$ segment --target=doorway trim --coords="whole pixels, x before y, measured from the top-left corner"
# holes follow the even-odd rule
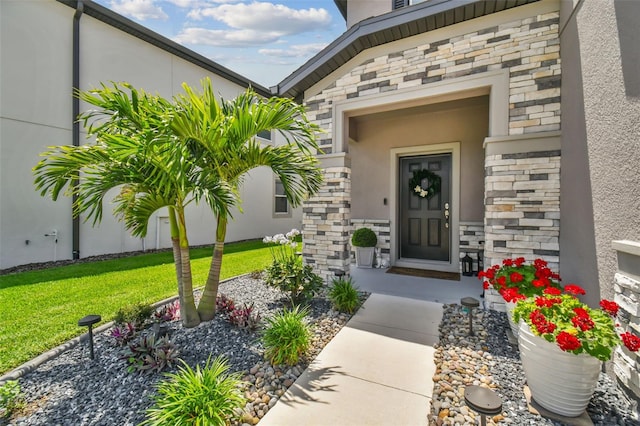
[[[451,272],[459,272],[459,239],[460,191],[460,141],[450,142],[390,149],[390,224],[390,260],[392,265],[420,269],[430,269]],[[400,158],[409,156],[443,154],[451,153],[451,200],[452,204],[450,224],[451,239],[450,246],[450,261],[433,261],[413,259],[399,259],[399,235],[398,231],[400,214],[399,187],[399,168]]]

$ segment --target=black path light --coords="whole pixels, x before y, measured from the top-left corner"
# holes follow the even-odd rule
[[[473,260],[469,255],[468,253],[465,253],[465,255],[462,259],[462,275],[467,276],[473,276],[474,272],[473,271]]]
[[[92,329],[93,325],[101,321],[101,315],[88,315],[78,320],[78,326],[88,326],[88,336],[90,353],[90,357],[93,361],[94,357],[93,338],[93,334]]]
[[[473,309],[479,307],[479,302],[477,299],[470,297],[466,297],[461,299],[461,305],[466,308],[468,309],[469,321],[469,335],[472,336],[474,335],[473,328],[473,323],[472,319]]]
[[[465,388],[464,395],[466,405],[481,415],[481,425],[486,426],[486,415],[496,415],[502,413],[502,401],[496,393],[488,388],[473,385]]]

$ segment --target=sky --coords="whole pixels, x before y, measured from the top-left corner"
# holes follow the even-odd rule
[[[276,0],[272,1],[248,0],[95,0],[100,4],[254,81],[266,87],[275,86],[346,30],[346,23],[332,0]]]

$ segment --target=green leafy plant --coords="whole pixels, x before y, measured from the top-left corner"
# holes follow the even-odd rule
[[[197,366],[193,369],[183,361],[177,373],[166,373],[167,380],[160,382],[157,386],[157,394],[154,398],[154,405],[146,411],[147,419],[141,424],[149,426],[182,425],[223,426],[229,424],[230,420],[234,418],[236,410],[244,407],[245,403],[240,387],[241,383],[239,373],[228,373],[229,367],[225,359],[219,356],[213,360],[209,357],[204,367]]]
[[[0,417],[10,417],[14,412],[18,411],[24,407],[24,398],[22,394],[20,385],[17,380],[9,380],[0,386]]]
[[[170,367],[176,362],[179,352],[173,343],[169,341],[165,336],[157,339],[153,336],[141,336],[127,345],[123,357],[129,364],[128,371],[144,373],[159,372],[165,368]]]
[[[114,322],[117,324],[133,323],[137,328],[141,328],[145,322],[149,320],[156,310],[151,305],[142,303],[136,303],[136,304],[125,306],[117,311],[114,317]]]
[[[309,327],[305,320],[308,313],[307,308],[301,308],[297,306],[291,310],[286,309],[267,320],[267,325],[262,335],[262,339],[265,349],[265,357],[273,364],[277,365],[282,364],[293,365],[297,363],[301,355],[307,351],[311,342],[311,335]]]
[[[351,241],[353,246],[358,247],[375,247],[377,243],[377,238],[375,233],[369,228],[365,227],[357,229],[353,232]]]
[[[261,322],[261,318],[260,314],[254,311],[254,305],[253,303],[250,305],[244,304],[243,308],[237,307],[230,313],[229,312],[228,320],[231,324],[245,330],[256,330]]]
[[[358,291],[354,285],[351,277],[344,279],[342,278],[338,279],[334,279],[328,295],[334,307],[339,311],[352,314],[358,307],[360,303],[360,299]]]
[[[297,253],[298,240],[300,233],[297,229],[292,229],[288,234],[278,234],[272,237],[268,236],[263,239],[265,243],[272,244],[272,253],[273,261],[271,265],[266,268],[265,282],[270,286],[277,288],[288,294],[291,304],[296,305],[306,302],[319,292],[323,284],[322,278],[313,272],[313,268],[309,265],[303,265],[301,257]]]

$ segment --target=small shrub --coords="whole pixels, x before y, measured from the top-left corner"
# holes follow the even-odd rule
[[[118,324],[133,323],[138,328],[142,328],[145,322],[150,319],[155,310],[152,305],[140,303],[126,306],[118,310],[114,318],[114,322]]]
[[[108,335],[115,341],[116,346],[123,346],[133,339],[137,335],[137,331],[135,325],[130,322],[124,324],[115,324]]]
[[[341,312],[345,312],[351,314],[357,309],[360,303],[359,295],[357,289],[353,284],[353,279],[350,277],[346,279],[334,279],[328,295],[335,309]]]
[[[266,284],[287,293],[292,305],[298,305],[306,302],[319,292],[323,284],[322,278],[313,272],[313,268],[309,265],[303,265],[300,258],[295,257],[281,260],[274,260],[272,264],[266,269],[266,275],[265,280]]]
[[[298,361],[301,355],[309,348],[311,340],[311,335],[309,327],[303,320],[308,313],[307,308],[301,309],[297,306],[292,310],[286,310],[268,319],[268,323],[266,328],[263,332],[262,339],[265,349],[265,357],[274,365],[282,364],[295,365]]]
[[[223,426],[229,424],[231,419],[235,417],[235,411],[244,407],[245,403],[240,387],[241,383],[239,373],[228,373],[229,367],[224,358],[219,357],[211,361],[210,357],[203,368],[198,365],[193,369],[183,362],[177,373],[166,374],[167,380],[160,382],[157,386],[157,394],[154,398],[154,405],[146,411],[147,419],[141,424],[149,426],[180,425],[202,425]]]
[[[262,279],[263,270],[254,270],[249,274],[250,278],[258,280]]]
[[[165,337],[157,339],[153,336],[142,336],[129,343],[123,356],[129,364],[128,371],[133,372],[137,371],[143,373],[160,372],[165,368],[173,365],[177,359],[178,351],[174,344]]]
[[[230,314],[235,309],[235,305],[234,301],[230,298],[223,294],[219,294],[221,295],[216,296],[216,307],[217,311],[226,315]]]
[[[167,304],[158,310],[154,311],[154,319],[158,321],[164,322],[168,322],[180,319],[180,304],[178,300],[177,300],[172,303]]]
[[[354,231],[351,242],[353,246],[358,247],[375,247],[377,243],[377,238],[375,233],[369,228],[364,227],[358,229]]]
[[[257,329],[261,321],[261,317],[259,313],[254,313],[254,305],[253,303],[250,305],[244,304],[243,308],[236,308],[229,314],[228,319],[231,324],[237,326],[242,329],[249,330],[253,330]]]
[[[0,418],[8,418],[15,412],[21,410],[24,406],[24,398],[22,394],[20,385],[17,380],[9,380],[0,386]]]

